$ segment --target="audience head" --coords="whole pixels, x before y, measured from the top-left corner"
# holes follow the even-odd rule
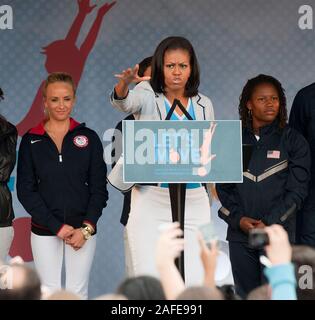
[[[216,288],[212,288],[201,286],[193,286],[186,288],[181,294],[180,293],[176,299],[177,300],[224,300],[223,294]]]
[[[39,300],[41,297],[41,283],[36,271],[24,265],[20,264],[13,264],[11,265],[1,267],[7,269],[1,273],[0,281],[3,289],[0,290],[0,300]]]
[[[98,296],[98,297],[94,299],[96,300],[128,300],[124,295],[120,294],[103,294],[105,295]]]
[[[165,300],[165,296],[160,282],[159,280],[151,276],[137,276],[139,277],[129,278],[123,281],[117,289],[117,293],[125,296],[129,300]]]
[[[247,297],[247,300],[271,300],[272,296],[271,295],[271,287],[267,284],[266,284],[256,288],[249,293]]]
[[[51,294],[46,297],[46,300],[81,300],[81,297],[76,294],[66,290],[60,290]]]
[[[227,284],[225,285],[221,285],[223,286],[218,287],[218,289],[222,294],[224,298],[224,300],[241,300],[241,298],[235,291],[235,287],[233,285]]]

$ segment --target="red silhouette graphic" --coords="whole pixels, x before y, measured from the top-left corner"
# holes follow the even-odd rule
[[[33,261],[30,237],[31,238],[31,217],[23,217],[21,218],[16,218],[13,222],[14,234],[14,238],[9,252],[9,256],[12,257],[20,256],[25,262],[29,262]]]
[[[71,74],[77,86],[78,85],[87,59],[95,43],[105,14],[114,6],[116,2],[106,3],[98,9],[96,18],[86,38],[79,49],[76,45],[76,42],[83,23],[87,15],[93,11],[96,5],[90,6],[90,0],[77,0],[79,11],[65,39],[63,40],[57,40],[44,47],[42,53],[47,56],[45,67],[48,73],[61,71]],[[22,121],[16,125],[19,135],[21,136],[44,119],[44,112],[42,98],[42,89],[44,84],[44,80],[40,86],[32,104],[28,112]]]

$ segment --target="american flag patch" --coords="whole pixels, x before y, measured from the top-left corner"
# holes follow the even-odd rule
[[[274,159],[279,159],[280,157],[280,151],[276,150],[269,150],[271,151],[267,151],[267,158]]]

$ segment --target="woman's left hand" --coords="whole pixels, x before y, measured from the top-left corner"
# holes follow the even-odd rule
[[[65,239],[65,243],[72,246],[75,251],[76,249],[76,251],[83,247],[86,241],[82,232],[79,227],[76,229],[75,229],[71,237]]]

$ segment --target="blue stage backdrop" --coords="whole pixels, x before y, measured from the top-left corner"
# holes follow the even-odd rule
[[[31,126],[35,125],[42,117],[43,107],[40,93],[43,79],[52,71],[66,71],[72,73],[78,83],[77,102],[73,117],[95,129],[103,141],[104,148],[108,151],[110,131],[124,115],[113,109],[109,102],[109,94],[115,82],[114,74],[152,54],[157,44],[164,38],[171,35],[185,36],[193,43],[201,66],[201,92],[212,98],[216,119],[237,119],[238,98],[246,80],[260,73],[270,74],[278,78],[286,90],[289,109],[296,91],[315,80],[315,31],[313,27],[313,14],[314,0],[264,0],[117,0],[115,5],[107,12],[102,12],[105,1],[91,0],[90,5],[97,5],[91,13],[78,12],[77,0],[0,0],[0,84],[5,94],[5,99],[0,105],[1,113],[17,126],[21,135]],[[113,291],[124,276],[123,228],[119,223],[123,197],[116,191],[109,187],[110,195],[108,204],[99,223],[98,244],[90,281],[90,297]],[[28,239],[29,218],[19,203],[16,196],[14,171],[11,182],[17,219],[15,225],[16,234],[10,255],[20,254],[31,263],[32,259]],[[225,240],[225,225],[217,219],[218,202],[214,202],[212,212],[221,240]],[[227,247],[223,241],[222,249]]]

